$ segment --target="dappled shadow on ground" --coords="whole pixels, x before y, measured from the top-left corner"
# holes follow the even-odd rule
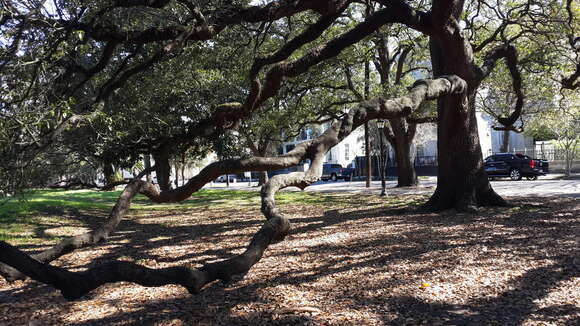
[[[579,253],[580,219],[579,203],[571,199],[554,199],[546,204],[517,198],[512,209],[484,209],[478,214],[419,214],[413,208],[424,198],[419,196],[391,197],[385,200],[374,196],[357,196],[356,200],[337,208],[314,206],[284,206],[280,207],[292,220],[293,230],[284,242],[272,246],[258,264],[242,279],[227,285],[214,283],[197,296],[191,296],[181,287],[146,288],[127,283],[110,284],[94,291],[79,301],[67,302],[52,288],[29,281],[12,284],[0,283],[0,323],[10,321],[16,326],[36,319],[42,324],[95,325],[273,325],[380,325],[384,324],[473,325],[488,324],[511,325],[530,325],[543,322],[572,326],[580,314],[580,257]],[[140,212],[124,222],[108,243],[78,251],[59,260],[58,265],[77,270],[113,259],[125,259],[156,268],[184,264],[193,266],[229,257],[241,251],[264,220],[257,209],[241,206],[200,211],[183,209]]]

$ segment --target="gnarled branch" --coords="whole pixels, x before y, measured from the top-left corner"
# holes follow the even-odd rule
[[[0,262],[6,264],[33,279],[53,286],[61,291],[64,297],[69,300],[76,299],[104,284],[121,281],[129,281],[145,286],[160,286],[168,284],[176,284],[184,286],[191,293],[196,293],[206,285],[216,280],[229,281],[233,276],[246,273],[261,257],[270,244],[283,240],[290,230],[290,221],[276,209],[274,194],[285,187],[295,186],[303,189],[320,178],[322,171],[322,165],[326,152],[349,135],[358,127],[371,120],[379,118],[388,119],[407,116],[415,111],[423,101],[437,98],[444,95],[465,93],[467,86],[466,82],[456,76],[446,76],[433,80],[417,81],[406,96],[388,100],[379,98],[364,102],[344,115],[342,119],[334,123],[320,136],[313,140],[302,143],[289,153],[278,157],[256,157],[248,159],[222,161],[211,164],[181,187],[176,189],[160,192],[150,183],[136,179],[126,187],[112,211],[106,228],[101,228],[83,235],[68,239],[57,245],[62,253],[96,240],[104,240],[128,210],[132,198],[140,191],[155,202],[166,202],[184,200],[205,184],[221,174],[248,171],[262,171],[297,165],[304,159],[311,158],[312,164],[308,171],[275,176],[268,181],[261,191],[262,203],[262,211],[266,218],[266,222],[254,236],[244,252],[230,259],[204,265],[199,268],[176,267],[160,269],[152,269],[131,263],[115,261],[90,268],[83,272],[73,272],[41,262],[46,257],[54,258],[54,251],[48,251],[32,257],[5,242],[0,241]]]
[[[511,114],[507,117],[498,117],[497,119],[499,123],[506,127],[512,126],[521,115],[523,109],[524,99],[522,88],[522,79],[518,67],[518,57],[516,48],[510,44],[501,46],[494,49],[487,54],[485,58],[484,63],[480,71],[480,81],[487,77],[493,70],[497,61],[502,58],[505,58],[507,67],[508,67],[512,81],[512,87],[516,96],[516,103]]]

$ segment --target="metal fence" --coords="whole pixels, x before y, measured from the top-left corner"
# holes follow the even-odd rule
[[[566,151],[562,149],[548,148],[530,148],[516,149],[509,152],[516,154],[522,154],[527,155],[535,159],[547,160],[552,162],[565,161],[566,159]],[[430,156],[419,156],[415,155],[414,160],[414,165],[417,170],[418,175],[436,175],[436,171],[438,163],[436,155]],[[354,176],[362,176],[366,175],[366,159],[363,155],[356,157],[356,160]],[[386,156],[386,163],[387,175],[396,175],[397,167],[396,157],[391,153]],[[374,176],[378,175],[379,167],[377,156],[372,156],[371,160],[373,177]],[[572,161],[580,161],[580,149],[573,152]],[[500,152],[492,152],[491,150],[484,154],[484,159],[491,155],[499,153]]]
[[[565,149],[551,148],[546,149],[541,147],[539,148],[532,148],[514,149],[509,152],[511,153],[518,154],[522,154],[532,157],[530,158],[552,161],[566,160],[567,155],[567,151]],[[571,151],[570,152],[572,160],[580,160],[580,150],[576,149]],[[499,153],[497,152],[492,152],[490,149],[487,156]]]

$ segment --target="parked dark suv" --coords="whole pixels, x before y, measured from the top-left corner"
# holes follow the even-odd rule
[[[354,169],[350,168],[344,168],[339,164],[334,164],[324,163],[323,166],[323,170],[321,178],[324,181],[330,180],[335,181],[339,179],[344,179],[346,182],[351,180]]]
[[[485,169],[490,179],[497,177],[509,177],[513,180],[521,180],[523,176],[530,180],[535,180],[540,175],[546,175],[549,171],[549,161],[532,159],[526,155],[521,154],[499,153],[488,157],[485,160]]]

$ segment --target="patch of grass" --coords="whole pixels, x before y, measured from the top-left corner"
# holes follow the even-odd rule
[[[7,202],[0,207],[0,240],[9,241],[14,244],[56,242],[67,235],[56,235],[45,230],[63,226],[88,227],[90,219],[94,217],[101,218],[107,215],[115,203],[121,191],[113,191],[107,192],[88,190],[39,190],[31,192],[24,200],[15,200]],[[131,208],[133,217],[142,217],[154,212],[165,211],[182,212],[188,210],[214,210],[248,208],[259,209],[260,205],[260,195],[258,191],[244,191],[224,189],[205,189],[193,194],[189,199],[179,203],[168,203],[160,204],[152,202],[144,196],[138,195],[133,201]],[[379,205],[397,207],[416,204],[413,197],[388,196],[383,198],[371,195],[303,192],[297,191],[283,191],[276,194],[277,204],[285,206],[311,206],[326,207],[334,209],[364,205]]]
[[[121,191],[104,192],[89,190],[35,190],[23,199],[9,201],[0,206],[0,240],[9,241],[14,244],[55,242],[65,237],[46,234],[44,230],[65,225],[70,226],[87,227],[87,217],[106,216],[115,203]],[[159,204],[149,201],[145,196],[139,195],[135,198],[131,207],[133,214],[140,216],[146,215],[151,211],[162,211],[205,210],[246,207],[260,208],[260,195],[258,191],[246,191],[205,189],[193,194],[191,198],[180,203],[173,203]],[[353,196],[284,191],[277,194],[276,199],[280,205],[310,205],[338,207],[354,203]]]
[[[112,207],[114,200],[118,194],[101,193],[97,195],[90,195],[95,191],[69,191],[47,190],[37,190],[20,200],[11,200],[0,206],[0,240],[9,241],[14,244],[29,243],[34,239],[38,242],[46,240],[57,241],[64,237],[43,234],[43,229],[65,225],[75,225],[84,226],[83,222],[70,218],[84,214],[106,211]]]

